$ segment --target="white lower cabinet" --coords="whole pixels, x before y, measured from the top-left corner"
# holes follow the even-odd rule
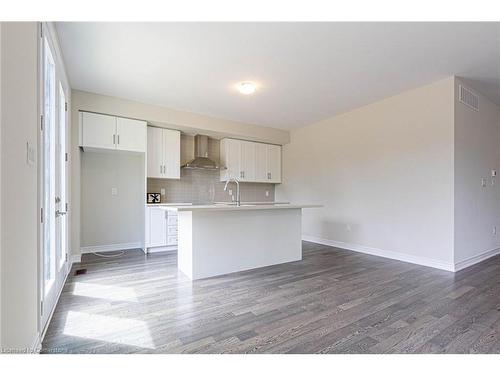
[[[146,248],[148,252],[167,251],[175,250],[178,242],[177,239],[177,213],[172,211],[166,211],[156,206],[146,206]]]

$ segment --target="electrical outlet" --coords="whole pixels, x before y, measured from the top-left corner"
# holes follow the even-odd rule
[[[486,187],[487,181],[487,179],[483,177],[481,179],[481,185],[482,187]]]
[[[118,191],[116,187],[112,187],[111,190],[111,195],[114,196],[118,195]]]
[[[265,196],[268,197],[269,197],[269,192],[267,189],[265,192]]]
[[[161,188],[161,195],[163,195],[164,197],[165,193],[165,188]]]

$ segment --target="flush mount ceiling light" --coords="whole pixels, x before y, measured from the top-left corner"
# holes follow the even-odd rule
[[[239,92],[244,95],[249,95],[253,94],[256,90],[257,87],[255,83],[254,82],[246,81],[244,82],[242,82],[238,83],[236,87]]]

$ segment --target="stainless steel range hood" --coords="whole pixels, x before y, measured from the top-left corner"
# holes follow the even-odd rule
[[[212,161],[208,156],[208,136],[202,135],[195,135],[194,139],[195,149],[195,158],[182,166],[182,168],[189,169],[212,170],[218,170],[219,168],[216,162]]]

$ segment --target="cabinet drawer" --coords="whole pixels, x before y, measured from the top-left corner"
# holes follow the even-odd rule
[[[167,239],[167,245],[177,245],[178,241],[177,236],[168,236]]]
[[[169,213],[167,220],[167,224],[170,225],[177,225],[178,220],[177,219],[177,215],[172,215]]]
[[[170,237],[170,235],[174,235],[177,236],[178,232],[178,228],[177,226],[173,226],[169,225],[167,228],[167,233]]]

